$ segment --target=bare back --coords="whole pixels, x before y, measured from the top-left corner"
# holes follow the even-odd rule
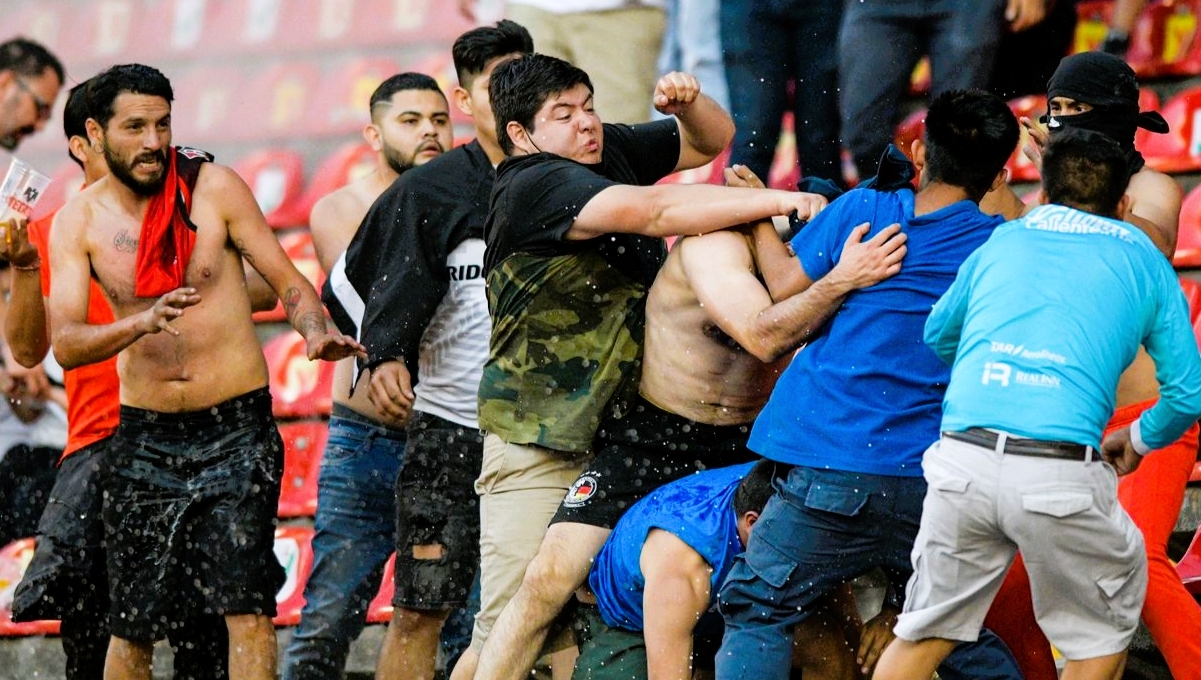
[[[310,227],[318,259],[324,272],[328,275],[339,258],[346,250],[371,206],[388,185],[377,170],[325,196],[314,205],[310,219]],[[368,389],[364,386],[351,394],[351,385],[354,373],[355,358],[340,360],[336,365],[332,395],[333,402],[347,407],[372,419],[398,428],[403,427],[404,423],[391,418],[381,412],[370,402]]]
[[[750,247],[742,235],[734,232],[719,233],[680,239],[669,254],[648,295],[643,367],[640,388],[644,397],[662,408],[696,421],[714,425],[729,425],[751,423],[766,402],[776,381],[792,355],[765,364],[741,347],[720,325],[702,303],[693,285],[693,278],[702,276],[712,280],[727,280],[747,293],[746,288],[757,287],[765,297],[766,291],[756,277]],[[706,267],[687,267],[684,259],[699,252],[704,249]]]
[[[122,404],[164,412],[197,411],[267,385],[267,371],[264,356],[254,331],[241,256],[230,238],[227,214],[239,206],[231,205],[226,188],[216,175],[229,170],[206,164],[202,169],[193,194],[192,221],[197,227],[195,247],[186,271],[184,285],[195,288],[201,301],[185,310],[184,314],[170,323],[180,334],[161,332],[140,337],[120,353],[118,363]],[[55,230],[80,235],[91,273],[104,291],[118,321],[152,308],[157,299],[137,297],[134,292],[135,266],[145,203],[138,207],[122,201],[114,185],[119,181],[110,176],[102,179],[76,197],[56,220]]]

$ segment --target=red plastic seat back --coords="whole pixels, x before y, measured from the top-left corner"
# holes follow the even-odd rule
[[[393,611],[394,581],[394,574],[396,554],[392,553],[386,563],[379,591],[369,605],[367,615],[367,623],[372,624],[387,623],[390,619]]]
[[[285,149],[265,149],[253,153],[234,164],[233,168],[250,187],[267,222],[272,228],[279,229],[306,225],[308,217],[303,201],[304,175],[303,159],[299,153]]]
[[[21,623],[12,622],[12,603],[14,593],[34,553],[35,541],[32,537],[15,541],[0,549],[0,637],[36,636],[41,635],[57,635],[59,630],[59,621],[37,621]]]
[[[1183,202],[1180,215],[1176,249],[1173,261],[1174,266],[1184,268],[1201,267],[1201,186],[1195,188],[1187,194]]]
[[[328,436],[327,422],[320,420],[281,422],[278,427],[284,446],[284,460],[278,509],[279,518],[308,517],[314,516],[317,504],[317,485],[321,461]]]
[[[270,392],[273,400],[273,415],[277,418],[311,418],[328,416],[332,408],[332,389],[335,364],[331,362],[308,360],[304,338],[290,329],[267,342],[264,347],[268,367]]]
[[[277,613],[273,620],[274,625],[280,627],[298,625],[304,602],[304,589],[312,569],[313,561],[312,539],[315,531],[309,527],[295,526],[278,527],[275,532],[274,553],[285,572],[285,582],[276,595]]]
[[[323,197],[372,171],[376,162],[376,153],[366,142],[350,142],[341,146],[321,162],[309,183],[304,195],[303,204],[306,216],[310,213],[314,204]]]

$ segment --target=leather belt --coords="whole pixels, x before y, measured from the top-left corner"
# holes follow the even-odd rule
[[[1034,439],[1006,437],[1001,452],[1013,455],[1087,462],[1092,459],[1093,447],[1072,442],[1054,441],[1046,441]],[[995,450],[998,450],[998,441],[1002,435],[987,429],[974,427],[964,431],[944,432],[945,437]]]

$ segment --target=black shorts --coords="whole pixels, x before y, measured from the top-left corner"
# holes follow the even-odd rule
[[[284,447],[272,417],[270,392],[264,387],[202,411],[183,413],[162,413],[122,406],[105,479],[104,517],[112,604],[110,618],[114,636],[136,641],[158,640],[165,635],[168,622],[186,616],[193,605],[203,614],[254,614],[275,616],[275,595],[284,582],[284,572],[272,551]]]
[[[571,522],[611,529],[629,507],[660,486],[698,471],[749,462],[760,458],[746,447],[751,425],[717,426],[699,423],[665,411],[640,397],[623,418],[606,420],[597,431],[595,458],[568,491],[551,523]]]
[[[403,464],[396,483],[397,509],[397,548],[394,575],[393,607],[417,610],[441,610],[458,609],[467,603],[480,560],[479,535],[480,519],[478,499],[474,486],[482,467],[483,436],[479,429],[460,425],[428,413],[414,410],[407,425],[408,439]],[[418,559],[413,556],[414,546],[442,545],[442,557],[438,559]]]
[[[104,550],[104,529],[101,513],[103,498],[100,480],[111,438],[106,438],[75,451],[61,462],[46,505],[39,520],[34,554],[14,594],[13,605],[13,621],[56,619],[85,610],[106,610],[108,606],[108,588]]]

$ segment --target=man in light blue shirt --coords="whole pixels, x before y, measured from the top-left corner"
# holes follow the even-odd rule
[[[1171,267],[1143,231],[1113,218],[1126,214],[1129,167],[1118,143],[1096,132],[1065,131],[1050,142],[1043,159],[1044,201],[1051,203],[997,229],[989,241],[968,259],[926,323],[925,341],[953,366],[942,421],[943,437],[925,453],[923,467],[928,486],[904,611],[895,629],[898,638],[881,659],[876,679],[927,677],[957,641],[973,640],[1017,550],[1021,550],[1029,570],[1038,624],[1068,661],[1065,677],[1109,679],[1119,671],[1141,610],[1147,581],[1143,538],[1116,500],[1116,475],[1132,471],[1144,454],[1175,441],[1201,414],[1201,363],[1188,318],[1187,306]],[[1142,344],[1156,363],[1161,399],[1130,428],[1117,431],[1102,444],[1099,437],[1114,407],[1116,384]]]

